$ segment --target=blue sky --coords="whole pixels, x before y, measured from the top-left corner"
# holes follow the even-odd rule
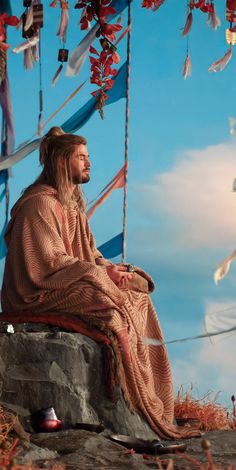
[[[184,80],[181,73],[186,51],[186,39],[181,37],[181,29],[185,23],[186,0],[169,0],[155,13],[142,9],[141,0],[133,2],[132,48],[130,101],[127,260],[145,268],[153,277],[157,285],[153,299],[167,340],[202,333],[205,313],[234,306],[235,300],[236,267],[232,267],[231,274],[216,287],[211,277],[217,263],[234,249],[236,244],[235,195],[231,190],[236,171],[236,145],[229,133],[228,117],[235,115],[236,81],[236,52],[225,70],[216,74],[208,72],[209,65],[224,55],[228,47],[225,41],[225,2],[215,0],[215,6],[223,24],[216,32],[206,25],[206,15],[196,10],[189,42],[193,70],[191,79]],[[213,344],[204,340],[169,346],[169,352],[176,386],[193,383],[201,397],[207,390],[222,391],[221,401],[228,405],[235,386],[234,336]],[[104,121],[96,114],[79,132],[87,138],[92,161],[92,181],[84,189],[88,200],[92,200],[122,166],[124,157],[124,123],[125,99],[105,109]],[[9,69],[17,145],[33,135],[37,130],[39,66],[30,71],[24,71],[22,54],[16,55],[9,51]],[[61,44],[56,36],[59,20],[59,8],[51,10],[45,0],[45,26],[42,32],[42,58],[45,120],[84,79],[89,77],[89,63],[85,65],[79,76],[72,78],[61,76],[55,87],[51,87],[50,81],[57,67],[57,51]],[[98,245],[119,233],[122,227],[122,190],[117,190],[97,211],[90,222]],[[20,193],[40,172],[36,151],[13,168],[13,177],[10,182],[10,201],[12,206]],[[93,88],[88,80],[84,88],[49,125],[60,125],[88,100]],[[67,46],[71,52],[83,36],[78,26],[79,12],[71,8]],[[12,48],[22,41],[20,33],[9,28],[9,42]],[[13,13],[19,16],[22,12],[22,1],[14,1]],[[119,50],[122,64],[125,59],[126,44],[124,39]],[[3,203],[0,208],[3,221],[4,208]]]

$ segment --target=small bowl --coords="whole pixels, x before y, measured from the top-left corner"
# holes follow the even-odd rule
[[[34,426],[38,433],[39,432],[52,432],[60,430],[62,427],[62,421],[57,419],[52,419],[54,420],[44,420],[39,422]]]
[[[176,421],[177,425],[183,427],[181,426],[193,427],[200,430],[201,422],[199,418],[195,418],[187,417],[185,418],[176,418]]]

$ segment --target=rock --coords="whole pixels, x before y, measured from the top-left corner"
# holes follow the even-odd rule
[[[168,454],[156,456],[144,456],[130,453],[123,447],[109,440],[102,434],[97,435],[91,432],[78,430],[70,430],[51,434],[34,434],[31,438],[32,442],[39,447],[45,448],[57,453],[58,457],[53,460],[53,465],[60,464],[64,465],[71,470],[84,469],[96,469],[111,470],[122,469],[148,470],[160,468],[166,468],[172,459],[174,465],[169,467],[177,470],[191,470],[201,466],[206,468],[207,461],[207,457],[202,448],[202,439],[197,438],[193,438],[187,441],[188,445],[186,452],[182,455]],[[221,469],[226,468],[236,469],[236,446],[235,431],[212,431],[205,434],[204,438],[209,440],[211,444],[211,452],[215,468]],[[193,461],[198,462],[193,465]],[[162,462],[163,466],[159,466]]]
[[[96,423],[103,422],[106,427],[113,432],[121,434],[135,435],[136,437],[153,438],[157,437],[143,418],[137,413],[133,414],[128,410],[121,393],[117,402],[113,403],[107,396],[102,355],[102,345],[96,343],[92,340],[80,334],[61,331],[57,329],[51,329],[44,331],[35,330],[31,332],[26,326],[22,333],[17,325],[17,331],[13,334],[0,333],[0,401],[6,406],[16,411],[20,416],[24,416],[24,424],[26,416],[42,408],[53,406],[59,419],[62,419],[66,426],[74,425],[78,422]]]
[[[22,441],[18,447],[17,449],[18,453],[16,458],[15,456],[14,462],[19,465],[23,465],[30,462],[48,461],[53,460],[59,457],[59,455],[56,451],[52,450],[49,450],[46,446],[44,447],[38,446],[32,443],[27,443],[29,442]]]
[[[51,434],[36,434],[32,436],[32,441],[39,446],[46,447],[60,454],[60,458],[56,459],[53,463],[63,464],[71,470],[84,469],[125,469],[129,467],[131,469],[143,470],[147,469],[144,463],[142,455],[129,454],[125,448],[111,441],[103,435],[81,430],[74,431],[70,430]]]

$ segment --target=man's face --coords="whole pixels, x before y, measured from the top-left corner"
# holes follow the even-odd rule
[[[88,151],[86,145],[82,144],[81,144],[77,146],[72,156],[70,162],[71,168],[72,182],[75,184],[87,183],[90,179],[90,169],[91,165],[89,159]]]

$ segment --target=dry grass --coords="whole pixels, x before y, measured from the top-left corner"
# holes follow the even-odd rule
[[[233,408],[233,412],[231,413],[224,407],[217,403],[218,394],[213,397],[212,392],[208,392],[203,398],[197,399],[192,396],[193,391],[192,386],[188,391],[184,391],[181,385],[175,400],[174,409],[175,418],[197,418],[200,422],[200,429],[207,431],[220,430],[236,429],[236,423],[235,408]]]
[[[19,443],[20,445],[20,438],[29,440],[27,433],[25,433],[22,427],[19,422],[18,418],[13,413],[5,411],[0,405],[0,470],[40,470],[40,468],[36,466],[31,462],[23,465],[15,464],[14,459],[20,452]],[[64,466],[55,465],[51,467],[51,470],[65,470]],[[17,433],[19,437],[15,437]]]

